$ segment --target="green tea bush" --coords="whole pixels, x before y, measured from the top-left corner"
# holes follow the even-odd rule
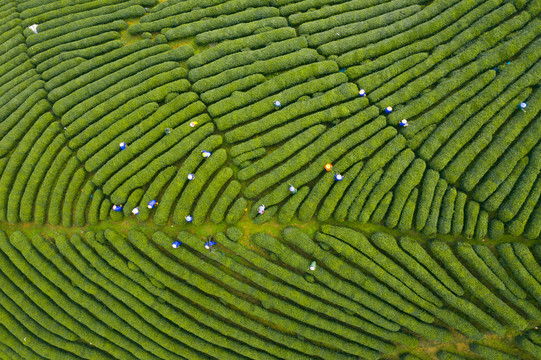
[[[65,60],[45,71],[41,75],[43,80],[46,81],[45,88],[52,79],[57,77],[67,71],[69,71],[79,66],[87,60],[80,57],[73,57]]]
[[[51,282],[50,278],[56,277],[57,272],[52,272],[46,277],[34,267],[14,248],[12,244],[28,247],[29,240],[22,232],[16,232],[11,235],[11,242],[6,238],[2,243],[2,252],[0,256],[3,269],[11,269],[8,273],[11,278],[31,296],[41,308],[47,309],[48,313],[80,337],[83,337],[96,344],[96,347],[105,348],[107,352],[117,356],[134,356],[127,350],[123,349],[123,345],[130,348],[131,342],[115,331],[108,330],[103,324],[82,307],[60,290]],[[20,281],[23,275],[27,277],[29,281]],[[51,301],[49,297],[55,297],[55,302]],[[32,257],[36,258],[38,254],[34,253]],[[114,342],[108,339],[114,336]],[[43,265],[47,262],[41,258]],[[66,286],[70,283],[66,280]]]
[[[331,190],[330,189],[329,195],[325,197],[321,206],[318,211],[317,216],[318,221],[325,221],[329,219],[333,213],[336,207],[342,198],[348,187],[355,179],[365,163],[361,161],[352,166],[344,175],[344,179],[338,183],[335,183]]]
[[[480,212],[480,208],[479,203],[472,200],[469,200],[466,205],[464,215],[464,224],[463,235],[468,238],[473,237]]]
[[[246,66],[226,70],[216,75],[202,79],[193,84],[193,90],[198,93],[202,93],[247,76],[258,73],[265,75],[288,70],[310,63],[317,61],[318,57],[318,53],[312,49],[302,49],[296,52],[271,58],[260,62],[255,62]]]
[[[226,150],[222,149],[219,149],[213,153],[210,158],[205,161],[197,170],[195,173],[195,180],[188,183],[177,203],[173,216],[173,220],[178,224],[185,222],[184,218],[190,214],[190,210],[209,178],[223,165],[227,158]]]
[[[103,188],[104,192],[110,194],[113,201],[122,203],[129,192],[148,183],[149,179],[153,178],[164,167],[172,165],[184,158],[192,151],[196,149],[204,150],[206,145],[210,146],[209,141],[203,142],[206,140],[213,142],[221,140],[216,139],[210,140],[213,128],[213,124],[207,124],[190,134],[189,124],[185,125],[174,130],[175,135],[170,134],[145,150],[131,161],[120,169],[103,184]],[[141,142],[148,139],[143,138],[136,142],[132,145],[132,149],[138,146],[144,146]],[[208,116],[205,114],[196,118],[201,124],[205,124],[201,119]],[[107,168],[107,164],[102,169]]]
[[[79,197],[83,196],[84,192],[82,194],[80,189],[83,188],[83,184],[86,178],[87,174],[83,168],[78,168],[73,175],[66,190],[66,191],[62,207],[62,225],[66,227],[70,227],[73,223],[72,219],[74,215],[74,208],[75,202]],[[50,200],[54,199],[54,197]]]
[[[388,191],[392,189],[403,173],[413,160],[415,156],[412,150],[407,149],[396,155],[395,159],[388,166],[382,178],[371,192],[366,201],[360,214],[358,221],[362,223],[367,222],[377,205]]]
[[[68,59],[79,57],[86,58],[91,58],[122,47],[125,44],[119,40],[120,36],[115,30],[104,34],[97,35],[86,39],[83,41],[79,41],[66,44],[56,47],[36,56],[31,59],[36,66],[36,70],[39,72],[43,72],[48,70]],[[41,62],[37,62],[38,58]]]
[[[454,281],[425,250],[417,242],[410,238],[406,237],[402,237],[399,241],[401,247],[423,265],[440,281],[450,290],[455,294],[459,296],[463,296],[464,292],[461,286]]]
[[[430,207],[432,203],[434,197],[434,193],[439,181],[440,176],[438,172],[431,169],[426,171],[422,181],[420,192],[420,197],[418,205],[415,220],[415,228],[419,231],[423,230],[429,215],[430,211]]]
[[[238,180],[245,181],[281,163],[291,157],[295,155],[296,152],[303,148],[308,146],[326,130],[325,125],[315,125],[296,136],[287,142],[278,149],[266,156],[262,159],[255,162],[251,165],[240,170],[237,174]]]
[[[425,322],[432,322],[427,319],[433,318],[429,314],[410,303],[398,300],[398,294],[370,276],[365,275],[360,272],[350,269],[350,265],[346,264],[335,256],[322,250],[301,231],[293,228],[286,228],[283,232],[283,239],[287,242],[297,247],[317,260],[324,263],[327,268],[336,273],[343,271],[347,271],[354,276],[356,284],[368,291],[392,304],[401,310],[400,314],[410,314],[424,321],[420,323],[417,319],[411,318],[407,320],[401,315],[404,322],[400,324],[420,334],[424,337],[435,339],[439,338],[443,339],[449,336],[446,330],[428,324]],[[314,272],[314,277],[319,278],[319,268],[318,272]],[[400,322],[399,318],[393,320]],[[325,256],[323,260],[322,256]]]
[[[297,120],[292,121],[278,128],[267,132],[255,138],[252,138],[246,141],[232,146],[231,151],[232,156],[237,156],[243,153],[262,147],[267,147],[275,145],[308,128],[318,123],[330,121],[340,120],[345,116],[356,114],[346,120],[350,126],[353,119],[362,124],[376,115],[376,108],[373,107],[366,111],[360,112],[358,110],[366,106],[364,102],[353,99],[344,104],[336,105],[330,108],[311,115],[306,115]],[[386,125],[383,116],[378,123],[382,126]],[[335,131],[334,127],[329,130]],[[356,127],[355,123],[353,126]]]
[[[456,242],[455,245],[455,249],[458,255],[472,268],[479,274],[492,286],[498,290],[506,290],[506,286],[498,276],[489,268],[485,262],[476,252],[471,244],[463,242]]]
[[[490,145],[482,152],[482,156],[478,156],[461,178],[460,185],[465,190],[470,191],[478,184],[481,179],[494,165],[500,156],[504,154],[511,144],[518,144],[525,149],[531,149],[536,143],[539,133],[532,131],[521,132],[533,119],[532,112],[520,113],[516,111],[516,107],[510,107],[514,110],[514,114],[501,128],[493,140],[491,135],[487,134]],[[536,129],[541,123],[538,121],[533,121],[531,130]],[[541,95],[541,90],[538,90],[531,95],[535,98]],[[516,162],[510,166],[508,171],[512,171],[512,168],[523,156],[516,158]],[[517,154],[522,154],[523,149]]]
[[[518,336],[516,339],[519,348],[526,352],[530,354],[535,358],[540,358],[541,356],[541,346],[529,340],[527,337],[523,336]]]
[[[334,143],[348,133],[352,126],[358,126],[354,123],[350,122],[344,122],[339,125],[334,127],[314,142],[299,152],[292,158],[263,176],[259,177],[245,188],[244,192],[244,196],[249,197],[255,197],[269,187],[275,184],[299,169],[329,146]],[[360,130],[343,140],[340,144],[328,150],[318,157],[320,158],[312,162],[309,168],[287,180],[298,187],[299,187],[318,176],[321,172],[324,164],[334,159],[369,136],[371,132],[361,132]],[[267,204],[274,204],[282,200],[288,195],[289,191],[284,187],[280,187],[276,189],[279,193],[268,195],[274,197],[279,197],[282,199],[278,200],[266,198],[265,200]],[[372,124],[365,125],[365,130],[373,128]]]
[[[255,21],[264,18],[279,17],[279,10],[271,7],[266,7],[246,8],[246,1],[229,1],[226,6],[219,7],[220,11],[226,10],[230,7],[234,8],[235,13],[215,18],[207,19],[203,18],[209,15],[205,13],[205,9],[188,13],[184,16],[189,19],[182,19],[182,17],[175,17],[175,21],[181,25],[176,26],[168,30],[164,33],[168,41],[186,38],[203,32],[226,27],[243,22]],[[251,0],[255,6],[260,6],[264,4],[266,0]],[[146,28],[141,26],[142,31],[156,31]],[[160,28],[166,27],[167,25],[160,23]],[[208,8],[215,12],[215,8]],[[197,20],[198,16],[201,20]],[[170,26],[173,24],[167,24]]]
[[[26,157],[16,172],[16,177],[11,188],[7,185],[4,191],[10,190],[7,200],[7,221],[11,223],[15,223],[19,221],[21,212],[33,207],[33,198],[30,202],[28,193],[37,191],[35,179],[39,176],[37,164],[41,161],[46,150],[61,131],[61,125],[57,122],[53,122],[45,128],[35,126],[29,132],[36,131],[40,133],[39,138],[31,142],[31,146]],[[15,158],[16,151],[8,158],[6,158],[6,170],[9,163],[8,159]],[[0,178],[0,184],[7,184],[6,182]],[[50,153],[55,154],[53,148],[49,148]],[[0,199],[5,195],[0,190]],[[39,168],[39,172],[42,173],[44,169]],[[23,137],[22,145],[26,143]],[[6,171],[5,175],[10,174]],[[28,222],[31,220],[23,220]],[[15,175],[15,172],[10,175]]]
[[[369,196],[379,182],[384,172],[382,168],[371,174],[363,186],[357,194],[351,194],[355,195],[355,199],[349,208],[347,213],[347,217],[349,221],[353,221],[357,220],[362,209],[366,202],[367,197]],[[342,214],[344,207],[337,209],[342,211],[337,211],[335,218],[336,220],[342,219]]]
[[[259,61],[270,59],[274,57],[284,55],[307,47],[306,39],[302,38],[294,38],[270,44],[260,49],[243,51],[227,55],[210,63],[189,70],[188,76],[189,80],[195,83],[199,80],[218,74],[223,71],[233,68],[250,64]],[[302,76],[302,71],[299,75],[296,70],[291,72],[291,76]],[[295,83],[293,79],[286,78],[285,80]],[[227,111],[222,111],[221,114],[227,113]],[[271,80],[268,80],[275,82],[279,79]],[[300,71],[303,69],[297,69]]]
[[[520,260],[514,252],[511,244],[509,243],[498,244],[497,249],[499,254],[507,267],[515,277],[533,297],[537,301],[539,302],[541,298],[541,285],[521,262]]]
[[[277,218],[278,222],[282,224],[286,224],[290,222],[297,211],[299,209],[299,219],[303,216],[301,212],[304,206],[308,200],[303,202],[303,201],[307,196],[310,192],[310,188],[307,186],[303,186],[294,194],[287,200],[285,204],[281,206]],[[300,209],[301,203],[304,205]]]
[[[375,29],[366,33],[353,36],[323,45],[318,50],[327,55],[334,54],[343,54],[338,60],[340,66],[349,66],[358,62],[364,58],[360,49],[369,44],[378,51],[372,57],[386,53],[391,49],[397,48],[405,46],[419,38],[426,37],[451,24],[458,19],[472,7],[475,5],[475,1],[469,2],[465,2],[451,1],[444,4],[437,3],[433,3],[425,7],[413,15],[402,19],[397,12],[395,16],[396,20],[393,24],[381,29]]]
[[[436,233],[439,219],[441,218],[440,215],[441,206],[443,199],[445,193],[448,188],[448,183],[443,179],[439,179],[438,183],[434,192],[434,195],[426,223],[422,230],[425,235],[432,235]]]
[[[129,150],[129,144],[140,138],[142,134],[148,134],[146,141],[152,144],[164,136],[164,129],[170,127],[178,125],[174,120],[173,115],[179,110],[179,106],[183,108],[186,113],[181,119],[185,119],[186,114],[195,116],[203,111],[204,105],[199,102],[194,102],[197,98],[196,94],[192,93],[186,93],[176,98],[172,101],[162,106],[148,118],[123,133],[121,131],[128,128],[130,123],[128,117],[118,122],[116,126],[105,132],[103,137],[93,139],[86,145],[81,148],[77,153],[78,157],[85,160],[85,169],[90,172],[96,172],[110,158],[119,153],[119,142],[126,142]],[[101,185],[105,179],[94,178],[96,185]],[[121,156],[129,157],[129,153]],[[140,152],[146,148],[141,147]]]
[[[498,209],[497,215],[500,220],[506,222],[514,218],[519,212],[524,211],[524,204],[527,208],[526,218],[522,220],[522,228],[527,220],[531,212],[536,205],[541,190],[538,178],[541,168],[541,162],[539,158],[541,154],[541,145],[536,145],[529,155],[530,160],[524,171],[520,176],[514,187]],[[522,229],[512,231],[514,235],[520,235]],[[523,144],[521,146],[528,146]]]
[[[467,360],[467,358],[466,358],[461,355],[445,351],[446,350],[440,350],[439,352],[438,350],[437,356],[439,360]]]
[[[486,210],[490,212],[496,211],[501,205],[504,200],[509,194],[513,188],[529,161],[529,157],[524,157],[516,164],[509,175],[493,193],[482,203],[482,207]]]
[[[195,225],[202,224],[206,220],[206,216],[211,207],[212,204],[220,191],[227,181],[233,176],[233,170],[227,167],[221,170],[210,182],[207,188],[199,198],[193,212],[193,221]]]
[[[49,206],[47,213],[48,222],[54,225],[60,224],[63,209],[61,205],[69,185],[74,177],[75,172],[78,171],[81,164],[76,157],[70,157],[70,158],[62,171],[58,174],[54,174],[57,178],[55,186],[48,191],[52,190]],[[77,178],[77,190],[84,180],[84,174],[79,171],[79,174]],[[72,190],[71,196],[75,196]],[[71,218],[69,222],[71,225]],[[69,213],[70,217],[71,213]]]
[[[12,195],[21,194],[25,190],[24,183],[19,183],[13,182],[18,179],[18,174],[27,156],[34,144],[38,139],[43,131],[46,131],[54,119],[49,116],[43,116],[38,119],[11,154],[7,160],[0,179],[0,199],[3,201],[0,207],[0,219],[7,220],[8,218],[14,222],[17,222],[18,216],[18,206],[10,209],[8,201]],[[6,213],[6,208],[10,211]]]
[[[248,205],[248,200],[242,197],[238,197],[233,203],[229,209],[226,216],[226,223],[229,224],[236,224],[245,213]]]
[[[393,192],[394,193],[393,200],[388,211],[385,221],[385,225],[390,228],[394,228],[398,223],[402,211],[410,193],[420,182],[423,176],[423,174],[426,168],[426,163],[420,159],[414,159],[413,161],[406,171],[404,175],[399,178]]]
[[[300,15],[296,13],[299,13],[317,11],[312,9],[322,10],[320,8],[324,9],[335,4],[341,4],[337,6],[342,6],[346,5],[343,0],[333,0],[329,1],[317,0],[305,0],[297,2],[286,0],[271,0],[271,5],[275,6],[280,7],[280,12],[282,16],[288,17],[291,15]],[[311,10],[313,11],[306,11]]]
[[[494,348],[483,345],[479,343],[474,342],[470,344],[470,350],[478,355],[496,360],[520,360],[520,359],[512,355],[503,352]]]
[[[226,215],[228,209],[231,204],[239,194],[241,190],[241,183],[235,180],[232,180],[221,194],[211,212],[210,216],[210,220],[215,223],[219,223],[223,221]]]
[[[286,19],[278,16],[276,17],[271,17],[253,21],[229,26],[197,34],[194,40],[197,45],[204,45],[217,42],[239,38],[253,34],[257,30],[263,28],[275,29],[288,26]]]
[[[35,45],[54,39],[68,33],[73,33],[82,29],[113,22],[121,19],[125,19],[141,17],[145,12],[144,8],[139,5],[134,5],[115,11],[111,9],[102,15],[92,16],[89,13],[84,19],[78,19],[73,16],[67,16],[61,19],[57,18],[56,21],[38,25],[38,33],[30,35],[26,40],[26,44],[30,48]]]
[[[225,56],[239,52],[245,49],[250,49],[252,50],[265,47],[270,44],[275,43],[296,37],[295,29],[289,27],[287,28],[281,28],[273,30],[260,34],[253,35],[238,39],[226,41],[193,56],[186,61],[189,69],[193,69],[208,64]]]
[[[19,216],[22,221],[28,222],[32,221],[33,213],[33,208],[40,186],[57,154],[65,143],[66,139],[64,135],[60,133],[62,128],[58,122],[50,127],[55,127],[55,135],[51,135],[55,140],[47,140],[47,144],[43,144],[44,149],[46,149],[48,156],[38,156],[39,158],[33,171],[32,172],[24,189],[24,193],[20,202],[27,205],[20,208]],[[69,148],[63,151],[69,152]]]
[[[138,61],[156,54],[167,51],[169,48],[165,46],[153,46],[152,41],[144,40],[130,45],[119,48],[88,60],[73,68],[65,71],[49,80],[45,85],[45,89],[49,91],[48,98],[51,102],[55,102],[82,87],[117,71]],[[60,64],[44,72],[50,72]],[[63,62],[70,61],[71,59]]]
[[[79,49],[86,42],[94,36],[101,37],[103,43],[104,35],[105,35],[112,31],[117,32],[127,29],[128,26],[126,22],[122,20],[117,20],[109,23],[96,25],[73,31],[36,44],[27,48],[29,56],[35,58],[38,63],[43,61],[51,57],[52,51],[57,54],[64,50],[67,50],[66,45],[80,41],[82,43],[72,46],[79,46]]]
[[[455,276],[469,293],[477,298],[486,306],[494,311],[494,313],[518,330],[523,330],[527,327],[528,322],[500,299],[496,296],[484,285],[456,258],[447,244],[441,241],[430,241],[429,247],[433,255],[442,262],[446,269]],[[489,328],[491,331],[503,333],[505,330],[500,326]],[[482,324],[485,326],[489,326],[489,324]]]
[[[365,142],[355,148],[353,153],[359,151],[362,155],[359,160],[379,149],[370,159],[366,161],[360,176],[356,178],[349,188],[345,196],[336,210],[335,217],[338,220],[343,219],[347,216],[352,216],[356,218],[355,212],[350,213],[349,207],[355,201],[354,207],[357,205],[358,212],[364,200],[360,197],[357,201],[354,196],[359,193],[370,176],[375,172],[381,169],[398,153],[404,148],[406,140],[401,136],[396,136],[396,129],[388,127]],[[389,138],[391,140],[384,144]],[[385,144],[381,149],[378,148]],[[351,156],[351,153],[347,155]]]
[[[203,102],[208,105],[215,103],[223,99],[232,95],[236,92],[241,92],[246,91],[256,86],[265,82],[266,78],[261,74],[253,74],[246,77],[236,80],[232,81],[232,82],[210,90],[199,95]]]
[[[394,1],[390,4],[381,4],[357,11],[350,12],[312,22],[306,23],[299,26],[299,30],[300,34],[311,34],[308,38],[310,46],[316,48],[320,49],[325,53],[329,52],[329,48],[324,45],[330,43],[340,43],[340,39],[357,36],[372,30],[389,26],[395,22],[401,17],[406,18],[423,9],[421,6],[409,3],[407,7],[404,6],[404,1]],[[334,53],[330,50],[333,55],[338,55],[340,54]]]
[[[244,9],[257,8],[268,5],[268,1],[260,0],[249,0],[245,1],[234,0],[234,1],[222,2],[210,1],[195,4],[191,1],[186,4],[175,4],[159,11],[155,11],[142,18],[141,22],[130,27],[129,32],[133,35],[139,34],[145,31],[152,32],[158,32],[167,28],[166,33],[176,29],[178,29],[167,36],[169,41],[201,33],[207,30],[225,27],[232,24],[243,22]],[[255,20],[252,12],[248,12],[245,16],[251,21]],[[274,16],[278,16],[278,11],[272,13]]]
[[[358,315],[354,317],[348,316],[348,321],[354,323],[361,327],[367,332],[378,336],[382,338],[399,342],[405,344],[416,344],[415,339],[409,335],[403,333],[392,331],[398,329],[397,325],[385,319],[361,305],[316,283],[309,283],[303,286],[304,290],[310,292],[311,296],[308,302],[306,296],[299,294],[299,296],[292,296],[306,306],[314,309],[325,309],[326,312],[332,311],[337,318],[343,319],[344,315],[340,315],[330,307],[322,303],[319,299],[329,301],[332,299],[331,303],[341,306],[351,312],[350,315]],[[281,279],[287,284],[296,287],[299,283],[304,281],[300,275],[294,272],[273,263],[267,260],[256,252],[251,251],[238,244],[233,242],[222,236],[217,236],[218,241],[231,251],[240,255],[261,269]],[[253,238],[269,239],[268,235],[264,234],[256,234]],[[288,288],[290,292],[297,292],[294,289]],[[280,283],[280,289],[284,287]],[[363,320],[364,317],[368,321]]]

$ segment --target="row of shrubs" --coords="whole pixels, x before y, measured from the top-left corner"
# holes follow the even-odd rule
[[[280,103],[285,105],[289,102],[292,102],[307,93],[304,85],[305,92],[296,94],[290,90],[286,94],[292,97],[286,100],[281,93],[309,81],[309,79],[323,77],[331,75],[337,72],[338,68],[334,62],[330,61],[322,61],[301,66],[273,77],[268,80],[244,93],[237,93],[230,97],[208,107],[209,113],[215,118],[220,129],[227,129],[231,127],[227,125],[227,122],[219,120],[225,115],[235,110],[242,111],[242,107],[246,107],[264,99],[272,95],[280,99]],[[265,111],[270,111],[268,105]],[[294,89],[303,89],[303,86]],[[273,104],[270,109],[274,110]],[[268,99],[267,102],[270,100],[271,104],[273,100]]]
[[[353,356],[337,352],[321,344],[331,342],[329,338],[317,344],[275,330],[247,316],[248,313],[277,324],[286,324],[295,332],[307,339],[323,334],[319,329],[300,325],[298,321],[283,317],[279,313],[269,311],[262,305],[271,300],[271,296],[228,274],[218,267],[201,258],[198,250],[206,252],[200,239],[186,233],[180,233],[178,237],[185,245],[171,254],[175,259],[169,258],[143,234],[138,232],[130,232],[127,244],[122,236],[116,234],[114,239],[111,231],[106,231],[106,237],[122,249],[124,254],[143,271],[162,283],[166,287],[196,302],[205,309],[207,314],[229,319],[233,325],[238,324],[252,332],[250,336],[238,334],[240,340],[249,343],[253,341],[254,346],[267,348],[271,348],[275,351],[282,351],[290,355],[298,354],[302,359],[311,355],[320,356],[334,356],[341,359],[353,359]],[[155,233],[151,239],[162,247],[169,247],[173,239],[162,233]],[[265,300],[258,301],[258,306],[237,295],[251,288],[250,297],[265,295]],[[229,327],[221,321],[214,321],[209,324],[218,333],[229,332],[238,326]],[[131,247],[130,242],[147,255],[148,259],[143,257]],[[160,268],[156,264],[173,271],[176,276],[172,277]],[[341,340],[335,336],[326,333],[331,339],[350,344],[354,343]],[[298,316],[299,310],[287,314],[293,317]],[[235,310],[230,309],[229,304],[234,304]],[[282,344],[278,349],[273,343]],[[222,284],[227,284],[228,289],[224,288]],[[277,299],[279,304],[286,302]],[[255,338],[252,333],[261,335]],[[222,324],[227,326],[220,330]],[[287,340],[288,347],[283,346]],[[177,281],[182,278],[186,281]]]
[[[282,99],[284,108],[276,112],[272,97],[268,97],[218,118],[215,121],[219,129],[228,129],[236,125],[236,127],[226,133],[225,138],[227,142],[233,143],[245,140],[259,133],[292,120],[297,117],[325,109],[342,101],[350,100],[356,88],[354,84],[346,84],[345,75],[341,74],[332,74],[325,77],[297,85],[285,90],[278,94],[274,95],[274,99],[278,98]],[[321,96],[315,96],[304,101],[295,101],[304,96],[310,96],[322,91]]]
[[[414,239],[400,238],[399,245],[391,236],[380,233],[376,233],[371,236],[372,243],[394,258],[432,290],[448,304],[462,311],[467,318],[463,319],[452,313],[432,312],[442,321],[475,339],[480,339],[481,335],[467,319],[472,318],[491,332],[502,333],[506,330],[493,316],[504,319],[506,323],[520,330],[524,329],[528,324],[527,319],[538,320],[540,314],[534,303],[539,300],[537,291],[541,277],[541,268],[530,250],[524,244],[502,244],[498,246],[498,252],[502,257],[501,265],[493,253],[485,246],[477,245],[473,247],[464,243],[458,243],[455,248],[457,252],[476,273],[472,273],[456,258],[451,250],[443,241],[433,241],[428,244],[431,252],[444,266],[449,273],[463,285],[467,293],[475,296],[491,310],[489,315],[462,297],[465,293],[461,288]],[[332,236],[315,234],[321,246],[330,246],[366,270],[373,272],[373,265],[361,260],[360,254],[353,257],[352,250],[346,251],[345,244],[350,246],[359,249],[390,274],[404,281],[410,282],[409,275],[392,261],[381,254],[360,234],[348,229],[326,225],[321,228],[323,232]],[[503,296],[524,313],[526,318],[510,307],[488,288],[477,280],[477,276],[487,280],[491,287],[497,290],[497,294]],[[502,265],[506,266],[530,293],[535,300],[529,300],[523,289],[514,282]],[[427,290],[421,285],[413,288],[421,297]],[[309,241],[305,238],[305,244],[295,244],[306,252]],[[393,284],[386,276],[380,274],[378,278]],[[344,244],[338,243],[336,239],[342,240]],[[454,294],[449,293],[449,289],[453,289]],[[429,273],[420,266],[429,269]],[[426,310],[430,308],[424,302]],[[530,274],[535,274],[537,280]]]

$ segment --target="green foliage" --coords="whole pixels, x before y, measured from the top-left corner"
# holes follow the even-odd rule
[[[475,353],[484,357],[496,360],[520,360],[520,359],[512,355],[503,352],[494,348],[483,345],[479,343],[474,342],[470,344],[470,350]]]
[[[278,222],[282,224],[286,224],[290,222],[299,208],[299,218],[306,219],[306,215],[304,215],[303,209],[307,209],[311,212],[315,211],[315,206],[309,202],[310,198],[309,196],[306,201],[303,202],[309,193],[311,194],[309,186],[304,186],[297,190],[297,194],[292,194],[285,204],[281,206],[277,218]]]
[[[187,13],[188,20],[181,17],[174,17],[175,21],[181,24],[165,31],[165,35],[168,41],[186,38],[206,31],[223,28],[229,26],[242,22],[247,22],[254,21],[265,18],[275,17],[279,16],[279,10],[271,7],[246,8],[250,0],[246,1],[233,1],[226,3],[227,5],[215,9],[216,8],[208,8],[212,12],[227,11],[231,8],[235,10],[248,9],[228,15],[210,19],[204,19],[207,15],[208,11],[204,9]],[[252,4],[262,6],[265,2],[265,0],[251,0]],[[151,29],[141,26],[142,31],[148,31]],[[165,27],[163,23],[159,23],[160,29]],[[201,17],[201,21],[196,19]]]
[[[219,223],[223,221],[226,215],[228,208],[238,195],[241,190],[241,183],[235,180],[232,180],[221,194],[218,200],[212,210],[210,216],[210,220],[215,223]]]
[[[447,244],[441,241],[432,241],[428,244],[433,255],[442,262],[447,270],[454,275],[469,293],[477,298],[488,308],[493,310],[495,314],[502,318],[509,324],[519,330],[523,330],[528,326],[528,322],[500,299],[496,296],[484,285],[456,258]],[[505,332],[504,328],[494,320],[492,323],[483,322],[483,326],[487,327],[491,331],[500,334]]]
[[[432,202],[434,197],[434,193],[438,184],[439,178],[440,176],[438,172],[431,169],[426,171],[422,181],[420,192],[420,197],[417,209],[415,220],[415,228],[419,231],[423,230],[429,215]]]
[[[293,28],[287,27],[289,28],[280,28],[263,33],[250,36],[221,43],[205,51],[199,53],[188,59],[186,63],[190,69],[193,69],[208,64],[225,56],[231,54],[241,51],[244,49],[253,49],[262,48],[272,43],[277,42],[296,37],[296,33]]]

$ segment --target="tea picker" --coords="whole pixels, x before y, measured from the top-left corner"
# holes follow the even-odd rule
[[[296,194],[297,193],[297,189],[291,184],[289,184],[289,190],[292,194]]]
[[[521,111],[526,112],[526,110],[525,110],[527,106],[528,105],[524,102],[522,102],[517,106]]]
[[[314,271],[315,271],[316,267],[316,261],[312,261],[309,267],[309,270]]]
[[[366,97],[366,93],[364,89],[360,89],[359,92],[359,96],[364,97]]]
[[[390,114],[392,111],[393,110],[391,106],[389,106],[385,108],[384,111],[386,114]]]
[[[265,205],[261,204],[263,205],[260,205],[258,209],[258,213],[261,215],[264,214],[265,209]]]
[[[121,205],[115,205],[117,204],[113,205],[112,209],[117,212],[118,212],[122,211],[123,206]]]
[[[190,223],[191,221],[192,223],[193,219],[191,215],[187,215],[185,218],[186,222]]]
[[[188,174],[187,179],[190,180],[190,181],[195,179],[195,178],[194,174],[190,174],[192,173]]]
[[[281,108],[281,104],[280,101],[276,100],[273,103],[275,107],[275,110],[279,110]]]
[[[334,177],[336,181],[341,181],[343,180],[343,176],[341,174],[337,173],[336,173]]]
[[[177,248],[181,245],[183,244],[179,241],[176,241],[172,243],[172,247],[176,249]]]
[[[150,209],[151,209],[158,204],[156,200],[151,200],[150,202],[149,200],[148,207]]]
[[[132,213],[133,215],[137,215],[139,213],[139,209],[140,208],[136,207],[132,210]]]
[[[209,250],[215,245],[217,244],[216,242],[212,240],[212,236],[205,244],[205,248]]]
[[[401,127],[407,127],[409,125],[407,120],[406,119],[402,119],[399,123],[398,125]]]
[[[121,150],[124,150],[126,148],[126,144],[125,142],[121,142],[119,145]]]
[[[205,158],[209,158],[211,156],[211,152],[204,150],[201,151],[203,157]]]

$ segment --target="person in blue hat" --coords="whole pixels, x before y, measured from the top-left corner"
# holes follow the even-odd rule
[[[402,119],[399,123],[398,125],[401,127],[407,127],[409,125],[407,120],[406,119]]]
[[[216,242],[211,239],[209,239],[205,244],[205,248],[209,250],[212,249],[210,248],[217,244]]]
[[[148,207],[150,209],[151,209],[158,204],[156,200],[151,200],[150,202],[149,200]]]
[[[117,212],[121,212],[123,207],[121,206],[123,205],[115,205],[117,204],[113,205],[112,209]]]
[[[183,244],[179,241],[176,241],[172,243],[172,247],[175,248],[177,248],[181,245]]]

